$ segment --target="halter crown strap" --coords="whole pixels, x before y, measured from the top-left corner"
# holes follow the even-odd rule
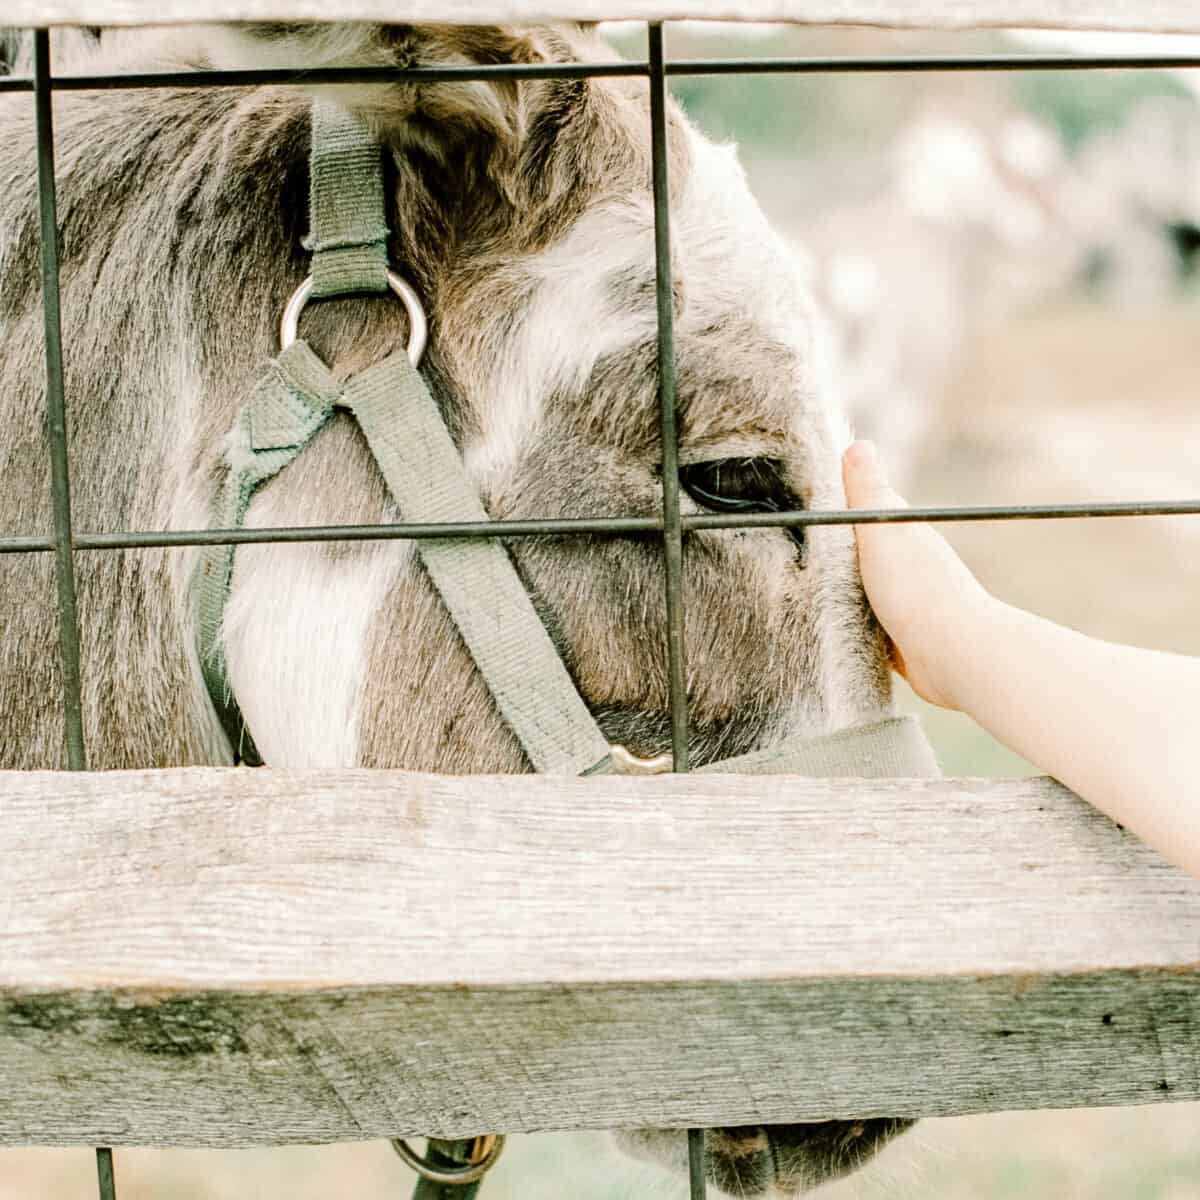
[[[381,148],[359,117],[334,103],[318,99],[312,106],[312,146],[310,160],[310,233],[303,246],[312,252],[313,297],[317,299],[356,293],[380,293],[388,290],[387,226]]]

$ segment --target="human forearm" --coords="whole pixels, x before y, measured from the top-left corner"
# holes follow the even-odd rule
[[[1185,868],[1200,875],[1200,792],[1194,751],[1200,747],[1200,661],[1096,640],[993,600],[975,624],[972,639],[958,650],[952,684],[957,705],[996,737]]]

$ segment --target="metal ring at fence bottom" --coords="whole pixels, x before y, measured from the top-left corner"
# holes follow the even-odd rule
[[[433,1183],[453,1185],[466,1185],[482,1179],[495,1164],[501,1155],[505,1144],[505,1135],[488,1135],[475,1138],[471,1156],[473,1161],[459,1168],[434,1166],[425,1159],[416,1154],[404,1139],[391,1139],[392,1147],[402,1161],[421,1177]]]

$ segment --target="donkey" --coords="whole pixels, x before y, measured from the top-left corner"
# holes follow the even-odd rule
[[[488,512],[496,519],[656,514],[661,495],[648,90],[645,80],[348,85],[332,94],[365,118],[386,148],[391,258],[425,300],[433,333],[422,369]],[[178,89],[64,97],[56,103],[67,384],[76,527],[85,530],[204,528],[222,477],[222,444],[275,342],[279,312],[305,274],[310,97],[292,87],[249,90]],[[281,767],[356,766],[464,773],[530,770],[408,543],[243,546],[238,552],[223,634],[230,681],[265,762]],[[835,507],[844,503],[838,462],[848,436],[803,278],[752,200],[733,148],[711,145],[673,106],[668,117],[684,509]],[[698,765],[759,747],[791,732],[828,732],[888,714],[892,700],[884,645],[862,595],[849,531],[692,533],[685,544],[693,759]],[[228,764],[234,756],[203,685],[188,594],[194,551],[145,549],[78,555],[84,710],[90,767],[102,769]],[[508,549],[576,683],[609,738],[649,757],[669,744],[663,568],[657,538],[515,539]],[[207,27],[82,47],[81,69],[560,62],[614,57],[593,28],[570,24],[522,28],[356,25]],[[31,100],[15,95],[0,100],[0,518],[6,533],[44,533],[50,526]],[[50,556],[0,556],[0,768],[61,766],[63,733]],[[710,1131],[709,1175],[731,1195],[793,1194],[855,1168],[908,1124],[897,1119]],[[384,522],[399,519],[356,426],[340,419],[252,501],[249,526]],[[311,305],[304,335],[340,377],[360,371],[407,337],[402,308],[384,297]],[[619,1137],[633,1154],[680,1163],[681,1135],[648,1130]]]

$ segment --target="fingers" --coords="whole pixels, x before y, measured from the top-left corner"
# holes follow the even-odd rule
[[[843,458],[843,476],[848,504],[851,509],[882,509],[907,507],[907,502],[891,488],[875,446],[872,442],[861,440],[853,443],[847,450]]]
[[[926,523],[868,524],[855,525],[861,578],[868,600],[893,644],[892,657],[895,667],[925,700],[947,707],[958,707],[955,697],[961,692],[961,656],[954,647],[971,643],[971,630],[979,626],[989,604],[993,603],[943,537]],[[842,471],[850,510],[888,510],[908,507],[904,499],[892,489],[874,446],[868,442],[856,442],[845,452]]]

